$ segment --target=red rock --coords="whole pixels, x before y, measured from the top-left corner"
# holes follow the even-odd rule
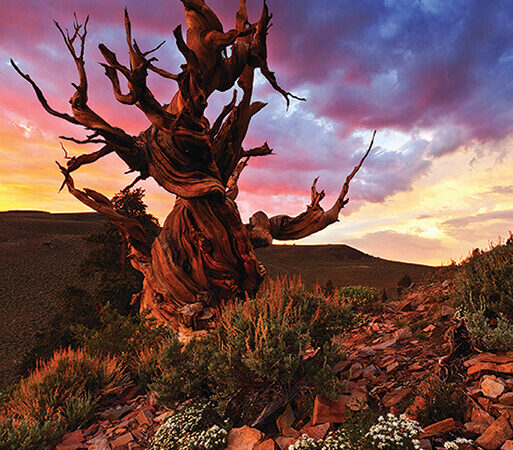
[[[409,326],[407,326],[405,327],[400,329],[395,332],[394,333],[394,337],[398,339],[399,341],[407,339],[411,337],[412,337],[412,332]]]
[[[299,432],[292,427],[295,420],[295,416],[292,408],[290,404],[287,404],[285,411],[280,415],[276,421],[277,427],[281,434],[286,437],[299,437]]]
[[[489,377],[485,377],[481,383],[481,389],[484,395],[489,398],[496,399],[503,394],[505,388],[503,384]]]
[[[143,447],[138,444],[139,443],[130,442],[128,445],[128,450],[143,450]]]
[[[363,378],[369,378],[373,376],[377,373],[377,369],[376,366],[371,364],[363,369],[362,374]]]
[[[484,423],[470,422],[468,422],[464,424],[464,429],[471,433],[472,433],[476,435],[480,435],[484,433],[488,427],[488,425]]]
[[[323,397],[318,395],[315,399],[312,420],[312,424],[316,425],[324,423],[342,423],[346,421],[347,403],[352,398],[347,395],[339,395],[337,399],[332,403]]]
[[[408,369],[408,370],[413,372],[414,371],[418,371],[422,370],[422,366],[419,362],[415,362],[415,363],[411,365]]]
[[[506,392],[508,393],[504,393],[499,399],[499,402],[504,405],[508,405],[509,406],[513,405],[513,392]]]
[[[351,393],[349,399],[346,404],[352,411],[358,411],[365,407],[367,402],[367,394],[357,386]]]
[[[77,430],[63,436],[61,443],[66,445],[75,444],[79,444],[83,443],[85,439],[83,434],[83,430]]]
[[[491,372],[495,373],[513,375],[513,362],[501,364],[490,362],[479,362],[467,368],[467,372],[469,376],[477,375],[477,376],[484,372]]]
[[[139,425],[148,427],[152,425],[153,423],[153,414],[149,411],[140,411],[135,418]]]
[[[474,442],[486,450],[496,450],[500,448],[507,440],[513,437],[513,431],[508,420],[504,416],[500,416],[497,420],[494,421],[478,439]]]
[[[428,426],[424,428],[424,432],[421,435],[422,438],[426,438],[438,435],[439,434],[446,433],[452,431],[456,429],[456,423],[453,418],[449,418],[444,420]]]
[[[395,370],[395,369],[399,367],[399,363],[396,361],[386,367],[386,373],[390,373]]]
[[[274,440],[280,449],[281,450],[288,450],[290,446],[294,444],[295,443],[297,439],[295,438],[281,437],[279,437]]]
[[[492,404],[491,400],[487,398],[483,397],[479,397],[477,400],[478,402],[485,410],[490,411]]]
[[[239,428],[234,428],[229,431],[227,438],[227,443],[226,450],[252,450],[257,444],[263,440],[265,436],[260,430],[248,426],[244,426]]]
[[[405,412],[406,416],[412,419],[416,419],[419,412],[420,411],[424,409],[426,405],[426,401],[423,397],[419,396],[416,396],[413,403],[409,406]]]
[[[495,419],[494,417],[484,410],[477,407],[472,408],[471,417],[471,421],[476,423],[485,424],[487,427],[493,423]]]
[[[112,449],[115,450],[126,450],[130,442],[133,441],[133,437],[131,433],[129,432],[118,437],[113,441],[111,443]]]
[[[355,380],[359,378],[362,374],[363,371],[363,367],[361,363],[356,362],[351,365],[349,373],[349,379],[351,380]]]
[[[273,439],[268,439],[264,441],[256,445],[258,446],[254,447],[254,450],[276,450],[279,448]]]
[[[389,408],[396,405],[406,397],[411,391],[409,388],[400,388],[386,393],[382,400],[383,405],[387,408]]]
[[[321,424],[301,429],[301,434],[305,434],[316,441],[325,438],[328,433],[331,427],[331,423],[324,423],[326,424]]]
[[[513,440],[507,440],[503,445],[501,448],[501,450],[513,450]]]
[[[77,450],[82,449],[84,448],[83,444],[78,443],[72,444],[61,444],[63,443],[56,445],[56,450]]]
[[[436,326],[432,324],[429,325],[423,329],[423,331],[428,333],[434,331],[432,330],[436,329]]]

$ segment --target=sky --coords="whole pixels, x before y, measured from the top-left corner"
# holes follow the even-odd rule
[[[284,99],[270,88],[261,75],[257,76],[254,98],[269,104],[253,118],[244,146],[248,148],[268,142],[276,154],[252,159],[241,177],[238,205],[245,221],[258,209],[270,214],[298,215],[309,202],[309,191],[313,178],[319,176],[318,186],[326,191],[323,207],[330,208],[344,180],[367,148],[373,129],[378,129],[374,149],[351,185],[348,205],[342,210],[339,222],[297,244],[344,243],[383,258],[429,264],[446,264],[463,259],[475,247],[483,248],[508,236],[513,217],[513,6],[512,2],[459,0],[268,0],[274,21],[268,39],[268,62],[283,88],[308,99],[304,102],[294,101],[287,110]],[[128,6],[134,35],[141,47],[149,49],[166,39],[158,54],[160,67],[176,73],[183,61],[173,41],[172,28],[184,21],[182,4],[177,0],[86,0],[2,0],[0,8],[0,210],[33,209],[57,212],[87,210],[67,192],[56,193],[63,179],[54,161],[64,161],[59,135],[83,137],[84,131],[44,112],[30,86],[8,65],[11,57],[36,80],[55,109],[69,111],[68,101],[77,78],[75,67],[52,20],[71,27],[74,11],[80,19],[90,16],[85,58],[89,82],[89,104],[111,123],[135,135],[149,126],[146,118],[134,107],[117,103],[103,71],[98,44],[102,42],[116,52],[121,61],[128,61],[123,28],[123,7]],[[91,188],[111,196],[130,183],[134,175],[125,175],[126,166],[113,155],[74,173],[77,186]],[[150,180],[138,184],[145,189],[149,210],[163,221],[173,206],[173,197]],[[238,0],[206,0],[219,16],[226,30],[233,27]],[[150,75],[149,86],[162,103],[169,101],[176,89],[175,82]],[[211,96],[206,116],[213,119],[232,96],[230,92]],[[258,18],[262,1],[247,0],[250,20]],[[96,149],[65,143],[69,153],[76,154]]]

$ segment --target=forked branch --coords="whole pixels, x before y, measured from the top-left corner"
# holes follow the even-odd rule
[[[319,231],[338,220],[338,216],[342,208],[348,203],[349,199],[346,199],[350,183],[359,170],[372,149],[376,132],[374,131],[371,141],[367,150],[359,162],[346,178],[340,193],[333,206],[329,210],[324,211],[320,204],[325,195],[324,191],[317,191],[316,185],[318,178],[314,179],[311,189],[311,203],[307,207],[306,211],[294,217],[283,215],[279,215],[268,218],[263,212],[259,211],[250,219],[250,223],[247,226],[253,245],[257,247],[260,246],[270,245],[272,239],[283,240],[293,240],[303,238]],[[266,240],[262,237],[268,234]]]

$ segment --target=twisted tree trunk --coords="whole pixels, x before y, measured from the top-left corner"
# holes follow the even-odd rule
[[[339,213],[346,203],[349,184],[371,149],[372,143],[360,162],[348,176],[333,207],[325,212],[319,204],[325,194],[316,190],[316,179],[312,185],[311,202],[306,211],[295,217],[281,215],[269,218],[261,210],[252,216],[249,224],[243,225],[235,202],[238,191],[237,182],[249,158],[271,154],[268,144],[246,150],[242,146],[252,116],[264,107],[265,103],[251,101],[255,69],[259,69],[274,89],[284,96],[288,105],[290,96],[303,101],[281,88],[267,65],[266,39],[271,19],[265,1],[260,19],[252,25],[249,21],[244,0],[240,0],[235,28],[226,33],[214,12],[201,0],[182,0],[188,28],[185,42],[179,26],[174,31],[176,43],[186,61],[179,74],[173,74],[155,66],[156,58],[148,56],[161,46],[143,53],[132,36],[130,18],[125,10],[125,29],[131,66],[123,66],[104,44],[98,45],[105,60],[105,73],[111,82],[115,98],[122,103],[136,106],[144,112],[152,126],[137,136],[130,136],[120,128],[110,125],[87,105],[87,79],[84,66],[84,50],[88,19],[81,25],[76,19],[71,33],[57,26],[77,67],[80,82],[70,100],[72,115],[59,112],[51,107],[35,82],[11,61],[18,73],[30,83],[43,107],[51,114],[92,131],[85,140],[60,136],[81,144],[105,144],[99,150],[67,159],[66,167],[58,164],[65,178],[63,184],[80,201],[107,216],[124,235],[129,245],[131,262],[145,277],[143,290],[133,301],[139,300],[141,310],[148,310],[160,321],[196,329],[212,326],[218,306],[224,301],[245,295],[255,295],[266,271],[255,256],[254,248],[272,244],[273,239],[284,240],[298,239],[314,233],[337,221]],[[161,233],[150,249],[139,222],[116,213],[109,200],[98,192],[88,189],[78,190],[70,174],[83,165],[94,162],[113,151],[138,175],[134,182],[150,177],[176,197],[175,205],[165,222]],[[162,106],[155,98],[146,83],[149,70],[178,83],[178,90],[169,103]],[[237,90],[212,125],[204,115],[208,98],[215,91],[225,91],[236,85],[242,90],[242,99],[237,104]],[[126,79],[127,93],[122,92],[119,73]],[[231,48],[230,57],[226,52],[227,47]]]

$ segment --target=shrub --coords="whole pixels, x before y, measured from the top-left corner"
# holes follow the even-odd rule
[[[157,430],[152,441],[151,450],[215,450],[225,448],[226,438],[228,433],[227,424],[217,425],[222,421],[216,413],[211,403],[204,402],[186,407],[172,416]]]
[[[43,449],[59,441],[65,433],[65,428],[60,420],[51,420],[40,423],[35,423],[25,420],[14,424],[14,420],[4,418],[0,420],[0,450],[26,450]]]
[[[510,349],[513,341],[513,239],[511,236],[504,244],[500,243],[486,251],[475,249],[469,257],[462,262],[455,279],[456,295],[469,330],[474,341],[478,346],[488,350],[501,350]]]
[[[269,401],[277,399],[296,389],[307,386],[312,390],[312,394],[320,393],[333,400],[341,384],[332,371],[332,367],[341,357],[339,350],[331,341],[332,337],[350,326],[354,318],[351,306],[346,304],[341,296],[326,296],[319,291],[307,292],[300,282],[282,279],[270,282],[257,297],[228,305],[223,308],[216,329],[201,340],[194,340],[184,346],[174,337],[169,339],[158,354],[152,386],[158,393],[161,401],[170,404],[188,398],[211,396],[218,402],[220,409],[237,422],[247,422],[255,417]]]
[[[361,309],[365,311],[369,311],[373,309],[380,298],[378,292],[375,288],[364,286],[348,286],[338,290],[338,294],[343,297],[344,297],[347,302],[353,306]]]
[[[495,315],[502,313],[509,321],[513,321],[513,240],[511,236],[505,244],[500,243],[488,251],[482,251],[476,248],[469,257],[463,261],[456,277],[456,293],[460,301],[470,312],[474,312],[484,307],[487,313]]]
[[[513,323],[507,320],[502,313],[499,313],[494,327],[490,326],[489,320],[485,315],[485,310],[481,309],[474,312],[465,312],[466,324],[472,338],[477,347],[492,351],[510,351],[513,347]]]
[[[42,363],[27,377],[21,380],[19,384],[13,391],[3,405],[3,431],[22,440],[33,439],[38,430],[48,429],[49,436],[58,436],[56,430],[60,429],[62,433],[87,423],[92,417],[96,403],[103,396],[115,393],[125,388],[126,378],[119,363],[113,357],[93,357],[83,350],[68,350],[58,350],[49,361]],[[6,418],[14,420],[9,423]],[[29,427],[35,428],[32,432]]]
[[[419,394],[425,401],[425,406],[417,412],[417,418],[422,424],[429,425],[449,418],[453,418],[459,421],[463,421],[464,417],[464,411],[466,396],[460,391],[455,389],[453,385],[444,382],[434,374],[423,381],[419,388]]]

